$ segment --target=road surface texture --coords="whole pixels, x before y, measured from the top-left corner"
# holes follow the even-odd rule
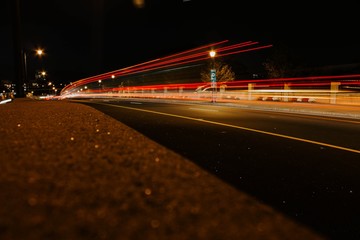
[[[0,105],[0,171],[0,239],[6,240],[21,239],[31,240],[48,239],[168,239],[227,239],[284,239],[298,240],[326,239],[322,236],[293,221],[254,198],[228,185],[193,163],[149,139],[118,121],[86,105],[69,101],[45,101],[26,98],[17,98],[12,102]]]

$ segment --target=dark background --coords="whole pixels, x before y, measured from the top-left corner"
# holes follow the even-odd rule
[[[21,0],[21,38],[24,49],[29,53],[28,59],[29,75],[36,69],[42,68],[48,72],[48,77],[54,81],[66,83],[90,76],[118,69],[199,46],[226,39],[233,43],[248,41],[257,41],[262,44],[272,44],[276,47],[285,46],[298,64],[313,66],[339,66],[360,63],[360,37],[358,37],[358,21],[357,5],[344,2],[324,3],[306,2],[272,3],[231,1],[161,0],[144,0],[144,6],[135,5],[141,0],[70,0],[34,1]],[[0,23],[1,68],[0,79],[14,79],[14,42],[13,33],[14,13],[12,0],[1,2]],[[254,53],[243,54],[240,61],[252,63],[254,68],[259,68],[263,60],[271,53],[265,50],[262,54]],[[38,47],[45,48],[46,54],[39,60],[32,51]]]

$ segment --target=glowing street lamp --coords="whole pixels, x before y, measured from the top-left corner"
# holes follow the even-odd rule
[[[44,53],[45,52],[41,49],[37,49],[36,51],[36,55],[40,56],[41,57]]]
[[[99,81],[98,79],[98,83],[99,89],[102,89],[103,87],[101,78]]]
[[[24,74],[25,72],[24,76],[25,84],[28,84],[28,71],[27,54],[25,50],[23,51],[24,65]],[[35,55],[39,56],[40,57],[44,55],[44,50],[39,48],[40,49],[35,50]],[[41,74],[43,75],[41,76],[45,76],[46,74],[47,73],[43,71]]]

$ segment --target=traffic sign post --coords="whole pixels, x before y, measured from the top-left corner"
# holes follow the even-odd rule
[[[216,91],[216,71],[215,69],[211,69],[210,74],[211,79],[212,95],[212,101],[213,103],[217,101],[215,99],[216,95],[215,97]]]

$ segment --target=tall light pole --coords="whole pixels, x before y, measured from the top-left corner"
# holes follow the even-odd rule
[[[29,84],[28,77],[28,65],[27,54],[26,50],[23,50],[24,69],[24,81],[25,85],[28,85]],[[39,57],[41,57],[45,54],[43,49],[39,48],[35,50],[35,55]]]
[[[20,97],[18,98],[24,97],[24,91],[23,87],[24,81],[24,61],[22,49],[22,42],[21,19],[21,11],[20,0],[15,0],[13,1],[12,2],[13,22],[12,27],[13,25],[13,37],[14,45],[13,43],[14,53],[14,78],[16,97]]]
[[[209,52],[209,54],[212,60],[211,68],[210,72],[210,76],[212,91],[212,98],[211,102],[214,103],[216,102],[216,98],[215,93],[217,84],[216,83],[216,75],[215,60],[216,52],[213,50]]]

